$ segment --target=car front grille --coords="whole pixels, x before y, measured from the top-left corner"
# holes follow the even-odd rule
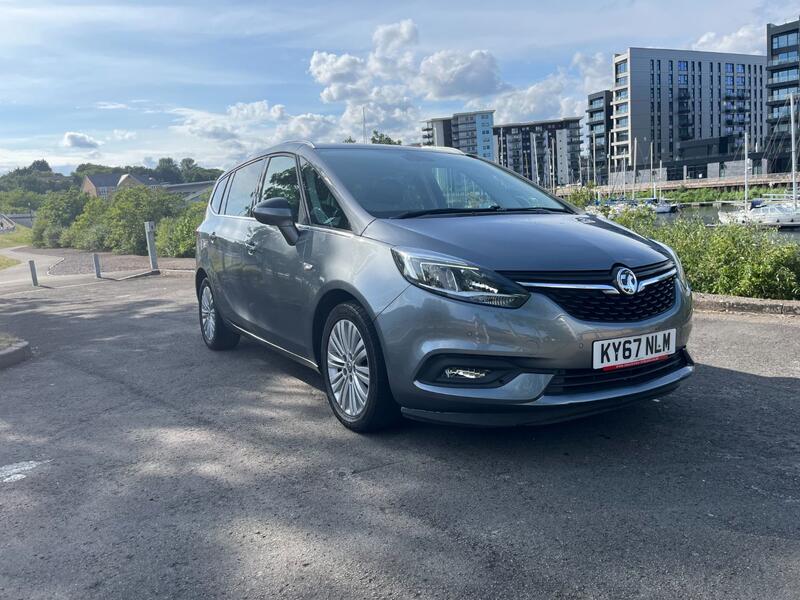
[[[670,309],[675,304],[675,274],[670,275],[649,285],[633,295],[615,293],[613,271],[590,271],[559,273],[551,272],[500,272],[505,276],[538,293],[545,295],[560,306],[570,315],[580,320],[598,322],[635,322],[649,319]],[[674,271],[674,264],[669,261],[632,269],[640,282],[666,275]]]
[[[606,371],[591,369],[573,369],[557,371],[545,390],[544,395],[558,395],[586,393],[641,384],[670,373],[691,364],[691,360],[684,349],[680,349],[677,353],[665,359],[641,365]]]

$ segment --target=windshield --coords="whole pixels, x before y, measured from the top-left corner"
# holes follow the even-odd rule
[[[384,218],[466,212],[529,211],[542,212],[572,212],[567,206],[525,180],[521,179],[490,163],[464,155],[414,150],[388,150],[364,148],[328,148],[317,151],[363,208],[375,217]]]

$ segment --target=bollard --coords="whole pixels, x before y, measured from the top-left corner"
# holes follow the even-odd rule
[[[158,270],[157,258],[156,251],[154,234],[155,230],[155,225],[153,221],[149,221],[144,223],[149,258],[151,270],[155,271]]]
[[[96,278],[100,279],[101,277],[100,263],[98,254],[94,253],[93,252],[92,256],[95,273]]]
[[[36,270],[35,261],[30,259],[28,262],[31,274],[32,284],[35,287],[39,286],[38,279]]]

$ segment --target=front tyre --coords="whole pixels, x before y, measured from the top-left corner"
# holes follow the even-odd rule
[[[399,419],[399,409],[391,395],[386,374],[386,370],[375,329],[365,310],[355,303],[349,302],[336,306],[328,316],[323,332],[321,343],[321,368],[328,400],[335,415],[344,426],[359,432],[372,431],[386,427]]]
[[[237,345],[240,339],[239,334],[229,328],[221,318],[214,299],[214,294],[207,278],[202,281],[199,296],[199,313],[201,334],[206,345],[213,350],[225,350],[233,348]]]

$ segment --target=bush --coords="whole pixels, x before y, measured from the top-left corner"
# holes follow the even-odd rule
[[[90,199],[86,204],[82,212],[62,235],[60,241],[62,247],[72,247],[90,251],[103,251],[109,249],[107,242],[108,232],[108,227],[106,220],[109,205],[108,201],[102,198],[96,197]]]
[[[678,254],[681,259],[687,278],[694,289],[700,292],[775,299],[800,299],[800,244],[781,239],[776,232],[749,225],[728,225],[709,228],[699,219],[680,219],[669,224],[657,225],[654,212],[646,208],[627,209],[615,218],[616,222],[644,236],[658,240],[671,246]]]
[[[572,191],[567,198],[567,201],[580,208],[584,208],[593,203],[596,197],[596,192],[594,186],[590,184],[590,185],[580,187]]]
[[[89,197],[75,189],[64,192],[51,192],[46,195],[36,216],[32,230],[32,242],[34,246],[43,247],[59,247],[63,230],[70,226],[83,209]]]
[[[102,221],[107,225],[106,245],[116,253],[145,255],[147,251],[144,222],[151,221],[157,223],[163,219],[176,216],[183,210],[185,203],[181,197],[157,188],[133,187],[116,192]]]
[[[156,241],[157,251],[160,256],[181,257],[194,257],[196,246],[196,230],[205,217],[206,204],[201,202],[191,203],[178,217],[168,217],[161,220],[156,231]]]

